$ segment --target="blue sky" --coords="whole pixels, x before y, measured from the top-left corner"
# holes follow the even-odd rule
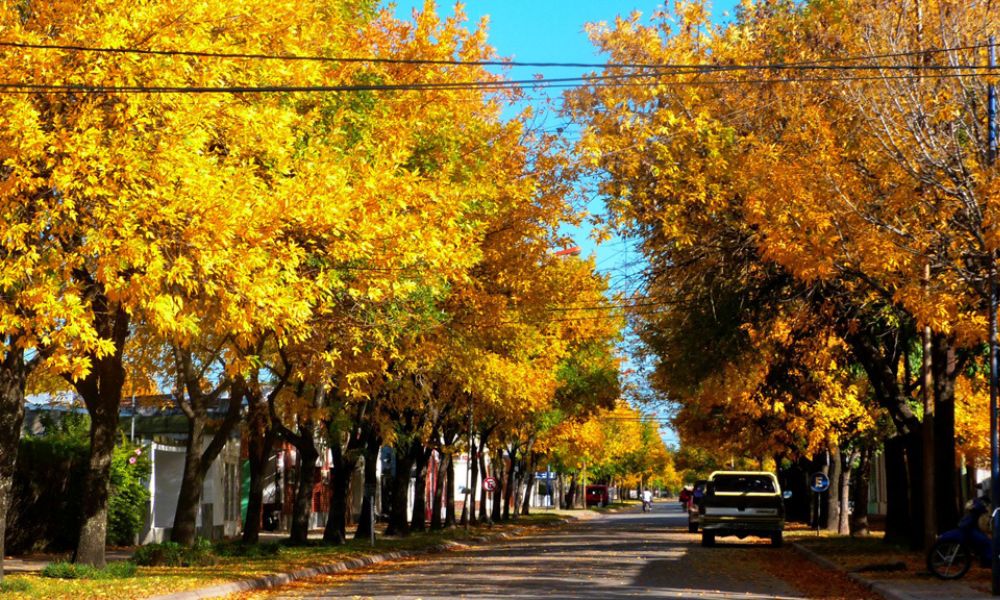
[[[601,62],[605,59],[598,54],[583,30],[587,23],[605,22],[612,23],[617,15],[628,15],[637,10],[646,18],[663,6],[665,2],[652,0],[611,1],[607,0],[469,0],[463,4],[472,27],[484,16],[489,16],[488,40],[500,56],[523,62]],[[595,254],[598,269],[610,276],[612,289],[629,293],[637,282],[634,275],[641,267],[638,255],[625,240],[616,238],[597,246],[589,239],[589,229],[567,228],[566,232],[586,254]],[[544,94],[533,93],[538,120],[534,125],[550,130],[567,125],[544,103]],[[544,72],[546,77],[574,77],[585,73],[588,69],[549,69],[525,68],[515,70],[508,75],[513,79],[530,79],[535,73]],[[718,0],[711,5],[716,22],[725,21],[739,0]],[[424,0],[400,0],[396,3],[396,16],[410,19],[414,8],[423,8]],[[453,2],[438,2],[438,12],[443,15],[453,15]],[[603,210],[603,204],[599,198],[588,203],[588,211],[599,215]],[[667,442],[677,442],[672,431],[664,431]],[[553,90],[547,94],[551,98],[557,98],[561,90]],[[566,135],[572,135],[572,127],[565,129]]]
[[[665,5],[659,0],[469,0],[462,4],[472,27],[484,16],[489,18],[488,39],[500,56],[523,62],[583,62],[598,63],[603,61],[584,31],[585,24],[601,22],[613,23],[615,17],[638,11],[646,18]],[[585,254],[596,253],[599,267],[609,272],[616,280],[615,287],[625,287],[628,281],[627,272],[635,257],[634,252],[630,259],[625,242],[616,239],[597,247],[588,239],[588,232],[570,231]],[[550,131],[562,127],[567,135],[572,136],[574,130],[545,106],[544,97],[557,98],[561,90],[556,89],[545,93],[533,92],[538,119],[535,125]],[[529,79],[536,73],[544,73],[546,77],[573,77],[586,73],[588,69],[551,69],[523,68],[510,72],[511,79]],[[395,14],[401,18],[410,18],[414,9],[422,9],[424,0],[397,0]],[[725,20],[739,0],[718,0],[711,5],[717,21]],[[438,12],[443,15],[453,15],[453,2],[438,2]],[[600,212],[603,207],[598,199],[589,204],[590,212]]]

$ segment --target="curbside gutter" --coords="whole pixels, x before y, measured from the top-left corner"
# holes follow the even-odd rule
[[[849,579],[881,596],[887,600],[918,600],[913,596],[893,588],[882,582],[871,580],[857,573],[849,572],[832,561],[805,547],[796,542],[788,544],[804,556],[821,567],[846,574]]]
[[[251,579],[236,581],[185,591],[148,597],[148,600],[194,600],[219,597],[241,592],[267,589],[283,585],[297,580],[356,569],[388,561],[473,547],[472,546],[512,538],[524,532],[523,528],[516,528],[509,531],[472,538],[466,542],[449,541],[421,550],[392,551],[346,559],[333,563],[300,569],[292,572],[274,574]]]

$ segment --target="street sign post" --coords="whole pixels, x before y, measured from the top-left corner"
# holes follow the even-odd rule
[[[812,475],[810,479],[810,488],[814,493],[814,523],[817,535],[819,535],[820,524],[819,524],[821,512],[820,508],[821,494],[825,492],[829,489],[830,483],[829,477],[825,473],[817,472]]]

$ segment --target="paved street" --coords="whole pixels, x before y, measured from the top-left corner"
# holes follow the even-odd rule
[[[686,532],[686,516],[675,502],[660,502],[651,514],[635,512],[606,516],[487,547],[426,557],[403,564],[384,565],[360,574],[330,576],[290,589],[272,592],[272,597],[294,598],[419,598],[424,600],[454,598],[649,598],[750,599],[770,598],[793,599],[818,597],[804,595],[768,570],[768,564],[798,560],[789,549],[773,549],[766,543],[746,539],[708,549],[699,545],[700,537]]]

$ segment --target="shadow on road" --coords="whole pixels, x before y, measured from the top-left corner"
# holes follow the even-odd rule
[[[699,536],[687,533],[686,516],[678,506],[660,505],[651,513],[621,513],[555,529],[492,546],[445,554],[365,575],[361,578],[307,593],[306,597],[414,598],[429,599],[460,598],[679,598],[726,599],[799,598],[785,584],[766,574],[756,562],[753,555],[770,549],[737,544],[732,547],[700,548]],[[303,597],[301,588],[294,597]]]

